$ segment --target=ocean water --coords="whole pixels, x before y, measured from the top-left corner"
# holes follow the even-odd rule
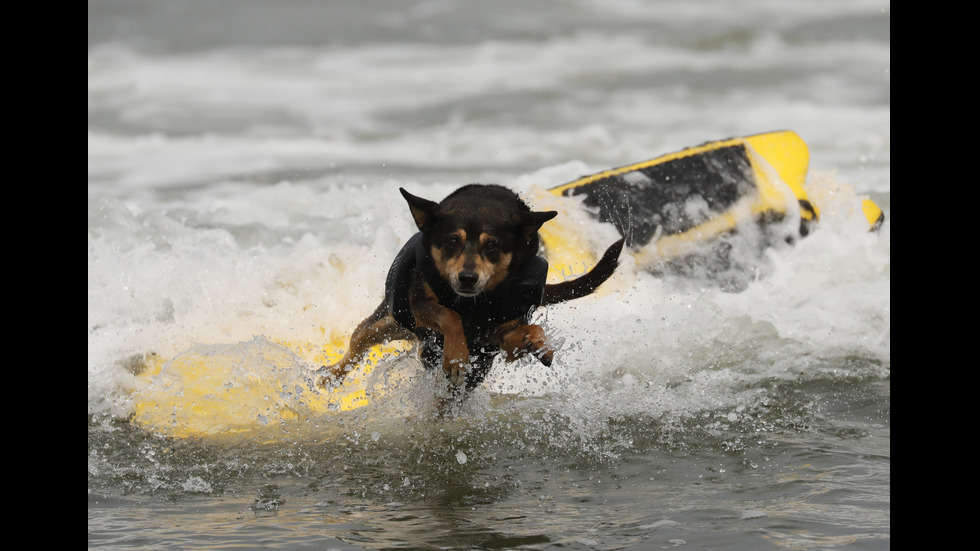
[[[525,2],[404,1],[90,0],[88,56],[88,547],[104,549],[888,549],[890,541],[890,4],[879,0],[719,1],[592,0]],[[818,229],[794,244],[767,247],[739,293],[696,277],[658,276],[637,269],[628,258],[600,294],[535,314],[560,349],[550,369],[529,361],[500,366],[454,417],[432,418],[434,383],[409,355],[378,364],[371,404],[353,411],[296,412],[291,398],[273,396],[258,414],[240,404],[226,404],[253,431],[184,437],[132,423],[142,392],[161,381],[139,372],[148,361],[198,354],[223,360],[229,375],[214,388],[245,386],[273,376],[300,383],[314,362],[283,343],[314,348],[346,334],[379,303],[389,263],[415,227],[397,187],[436,201],[467,182],[504,183],[541,206],[553,200],[545,190],[589,173],[632,163],[712,140],[782,129],[795,130],[810,146],[809,196],[822,212]],[[610,226],[584,220],[579,228],[598,253],[617,236]],[[886,223],[871,234],[857,206],[870,197],[885,211]]]

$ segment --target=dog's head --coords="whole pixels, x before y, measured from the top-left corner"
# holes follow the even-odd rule
[[[471,184],[460,188],[438,203],[418,197],[400,189],[408,203],[413,217],[424,238],[425,243],[438,271],[459,296],[475,296],[494,289],[520,268],[528,258],[537,254],[539,244],[538,231],[542,224],[556,216],[557,211],[533,212],[512,190],[496,185]]]

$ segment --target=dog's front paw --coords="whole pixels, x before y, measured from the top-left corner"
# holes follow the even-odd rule
[[[329,389],[337,387],[342,381],[345,374],[335,366],[322,366],[314,372],[314,377],[312,381],[315,388],[324,389]]]
[[[464,339],[454,339],[446,338],[443,353],[443,368],[446,375],[452,385],[458,387],[464,385],[470,358],[469,352]]]
[[[468,363],[461,360],[446,360],[443,367],[449,381],[453,386],[460,387],[464,385],[467,371]]]
[[[524,327],[522,342],[524,350],[538,358],[545,366],[550,366],[553,360],[555,351],[548,343],[543,329],[538,325],[528,325]]]
[[[529,343],[526,349],[529,353],[539,359],[542,364],[550,368],[554,358],[555,350],[546,344]]]
[[[544,366],[550,367],[553,361],[555,351],[551,348],[546,345],[545,347],[536,350],[531,353],[538,358]]]
[[[499,337],[500,348],[506,353],[507,361],[514,361],[526,354],[530,354],[536,357],[546,366],[550,366],[554,357],[555,350],[548,342],[543,329],[537,325],[517,325],[506,329]]]

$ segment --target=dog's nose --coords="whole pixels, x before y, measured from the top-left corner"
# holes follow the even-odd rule
[[[472,271],[464,271],[459,273],[458,278],[460,286],[466,289],[472,289],[476,285],[479,280],[479,277],[477,273]]]

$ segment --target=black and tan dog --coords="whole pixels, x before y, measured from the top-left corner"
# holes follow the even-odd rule
[[[419,230],[398,253],[386,278],[385,301],[353,331],[348,352],[338,363],[321,368],[317,384],[322,387],[339,382],[373,345],[390,340],[418,340],[422,363],[429,368],[441,366],[454,390],[475,388],[487,375],[495,356],[502,351],[510,362],[526,354],[534,354],[544,365],[550,365],[554,354],[540,326],[529,324],[530,315],[536,307],[587,296],[614,273],[623,245],[623,238],[611,245],[591,271],[575,279],[555,284],[546,284],[548,262],[538,255],[540,226],[557,215],[555,211],[533,212],[516,194],[503,186],[472,184],[457,189],[440,203],[417,197],[401,189]]]

